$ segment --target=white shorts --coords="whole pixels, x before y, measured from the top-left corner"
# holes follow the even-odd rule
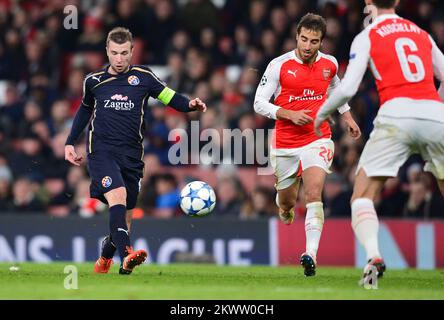
[[[418,115],[418,118],[413,118],[411,112],[415,106],[417,114],[430,105],[439,106],[444,112],[444,105],[438,102],[419,100],[420,101],[401,99],[392,103],[387,101],[388,106],[383,106],[374,121],[374,128],[369,138],[361,155],[356,173],[363,167],[368,177],[378,176],[389,177],[393,177],[397,176],[399,169],[406,161],[411,154],[420,154],[426,163],[423,170],[431,172],[439,179],[444,179],[444,117],[438,113],[434,119],[420,119],[423,115]],[[396,109],[392,107],[403,107],[399,105],[400,100],[403,104],[407,103],[410,108],[409,115],[403,118],[404,110]]]
[[[331,173],[330,168],[333,159],[334,151],[334,142],[330,139],[324,138],[315,141],[303,147],[287,149],[270,149],[270,163],[273,168],[276,179],[275,189],[282,190],[291,186],[301,175],[302,171],[310,167],[316,166],[324,169],[327,173]]]

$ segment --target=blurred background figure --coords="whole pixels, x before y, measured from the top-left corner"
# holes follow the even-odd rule
[[[90,184],[90,180],[83,178],[76,183],[75,195],[74,198],[74,202],[72,206],[72,211],[76,212],[82,217],[86,218],[95,216],[105,211],[107,206],[99,200],[90,198],[90,190],[89,192]]]
[[[216,197],[217,201],[214,214],[220,216],[229,216],[234,217],[238,216],[241,211],[243,200],[244,202],[245,195],[239,180],[232,176],[227,176],[221,178],[218,182],[216,189],[217,191]]]
[[[0,213],[6,212],[11,210],[13,205],[12,200],[12,174],[9,168],[6,164],[6,159],[0,155]]]
[[[40,187],[39,183],[36,182],[27,177],[23,176],[15,180],[13,186],[13,195],[12,206],[11,211],[28,213],[41,214],[45,213],[45,207],[43,202],[37,196],[38,191]]]
[[[265,218],[274,217],[277,211],[277,207],[274,202],[275,195],[275,191],[271,188],[263,186],[258,186],[253,192],[248,200],[244,205],[241,211],[240,218],[243,219],[248,219]]]
[[[169,218],[175,215],[177,212],[180,199],[180,189],[179,191],[176,179],[173,174],[165,173],[157,176],[155,180],[155,189],[156,197],[155,208],[153,216],[158,217],[165,218]]]
[[[349,217],[351,213],[351,210],[349,202],[352,193],[352,189],[347,189],[346,181],[338,174],[334,172],[326,176],[323,193],[324,212],[326,217]]]

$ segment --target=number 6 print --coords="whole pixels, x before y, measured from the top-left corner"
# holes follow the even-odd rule
[[[425,70],[424,65],[420,57],[413,54],[407,55],[406,50],[406,46],[412,52],[417,52],[418,48],[416,44],[412,39],[406,38],[399,38],[395,43],[396,50],[400,63],[401,68],[404,76],[407,81],[413,83],[419,82],[424,80],[425,76]],[[415,65],[416,73],[414,73],[409,65],[410,63]]]

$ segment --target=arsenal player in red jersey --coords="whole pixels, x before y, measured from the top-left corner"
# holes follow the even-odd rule
[[[326,174],[330,172],[334,149],[329,123],[324,122],[321,127],[322,134],[319,138],[313,131],[313,119],[328,95],[334,92],[340,81],[337,75],[338,64],[335,58],[319,51],[326,32],[326,21],[320,16],[308,13],[301,20],[297,28],[297,48],[272,60],[269,64],[257,89],[254,105],[255,111],[265,116],[276,120],[270,153],[271,164],[275,172],[277,195],[276,201],[279,208],[279,218],[286,224],[291,224],[294,219],[294,210],[301,178],[303,182],[307,211],[305,220],[306,242],[306,252],[302,254],[300,261],[307,277],[315,275],[317,253],[324,221],[323,205],[321,196]],[[361,134],[359,128],[351,116],[348,105],[345,104],[338,108],[348,126],[350,135],[357,139]],[[269,101],[273,96],[274,102]]]
[[[377,16],[374,22],[357,35],[351,46],[349,66],[340,86],[329,98],[318,113],[315,123],[315,130],[322,137],[325,120],[336,107],[347,102],[357,91],[368,65],[370,66],[376,82],[381,106],[374,121],[374,128],[360,158],[351,202],[352,212],[352,226],[356,236],[365,249],[367,256],[367,264],[364,270],[363,280],[373,271],[379,278],[386,269],[378,245],[378,232],[379,224],[373,201],[388,178],[397,176],[399,169],[412,153],[419,153],[425,162],[425,170],[431,172],[438,180],[439,187],[444,195],[444,56],[428,33],[421,29],[412,22],[395,14],[395,8],[400,0],[367,0],[365,4],[374,4],[377,9]],[[441,83],[439,91],[434,85],[434,75]]]

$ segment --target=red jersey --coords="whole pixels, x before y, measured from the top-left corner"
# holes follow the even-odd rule
[[[296,56],[295,51],[291,51],[271,61],[266,70],[256,93],[255,106],[256,111],[264,115],[269,116],[279,108],[298,111],[301,110],[311,110],[310,116],[314,118],[327,97],[327,92],[337,86],[341,82],[337,76],[338,65],[336,59],[332,56],[319,52],[315,61],[312,65],[305,64]],[[324,122],[321,127],[322,137],[318,137],[314,132],[312,123],[301,126],[295,124],[289,120],[282,120],[276,119],[275,130],[272,145],[275,148],[299,148],[321,138],[331,138],[331,131],[328,122]],[[271,96],[275,97],[273,104],[269,103]]]
[[[368,39],[370,46],[370,64],[375,78],[382,106],[387,101],[397,97],[401,97],[415,99],[424,99],[441,101],[436,89],[434,82],[434,73],[432,59],[432,43],[429,35],[412,22],[395,15],[374,24],[368,31]]]

